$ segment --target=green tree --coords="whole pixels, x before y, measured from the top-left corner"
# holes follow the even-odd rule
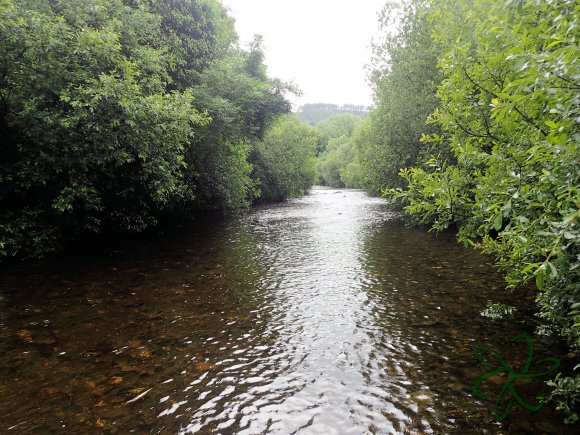
[[[319,134],[320,138],[317,148],[317,153],[320,154],[325,151],[328,143],[332,138],[333,140],[342,136],[352,137],[363,119],[351,113],[338,113],[340,114],[333,115],[323,120],[316,124],[316,128]]]
[[[350,163],[354,161],[356,153],[354,142],[352,137],[344,135],[337,138],[331,139],[326,146],[326,150],[319,158],[318,164],[320,177],[324,184],[333,187],[345,187],[344,174],[346,168]]]
[[[433,165],[434,171],[415,171],[403,175],[411,181],[411,192],[420,194],[436,183],[440,185],[433,198],[445,198],[443,202],[456,204],[447,212],[426,206],[416,211],[437,215],[442,226],[447,222],[457,222],[461,227],[461,237],[498,256],[500,266],[506,269],[510,286],[517,286],[534,278],[542,291],[540,298],[548,297],[545,314],[551,316],[557,311],[563,321],[578,289],[574,286],[565,292],[551,293],[549,283],[570,282],[569,277],[576,276],[578,241],[578,208],[579,140],[577,79],[579,72],[576,23],[577,4],[571,1],[556,1],[552,4],[524,1],[516,8],[507,9],[493,1],[475,0],[471,2],[434,3],[433,20],[436,40],[445,50],[439,64],[446,77],[439,89],[441,108],[434,113],[434,120],[445,130],[445,139],[457,160],[455,165]],[[461,25],[438,25],[459,11],[463,20]],[[440,179],[442,172],[451,174],[445,182]],[[414,204],[414,198],[411,194],[406,198]]]
[[[311,127],[301,122],[293,115],[286,115],[279,118],[266,133],[263,140],[255,145],[252,155],[252,160],[254,167],[254,175],[261,193],[260,199],[268,201],[279,201],[292,197],[304,195],[310,188],[314,182],[316,174],[316,164],[315,149],[317,137],[316,131]]]
[[[276,117],[291,110],[285,95],[297,89],[267,76],[259,39],[247,50],[239,49],[232,21],[218,0],[46,0],[42,1],[0,0],[0,133],[4,141],[0,154],[0,248],[4,255],[39,255],[58,248],[63,242],[91,231],[137,232],[150,228],[170,218],[190,219],[196,212],[210,209],[233,210],[248,206],[258,193],[248,157],[254,142],[259,141]]]
[[[384,37],[381,43],[374,44],[373,50],[374,54],[370,72],[371,82],[374,92],[375,107],[371,112],[368,123],[357,141],[359,152],[359,164],[364,174],[363,187],[375,195],[388,186],[402,186],[402,181],[398,176],[399,169],[419,163],[431,152],[440,153],[432,145],[421,141],[422,135],[435,132],[438,127],[424,123],[439,104],[436,95],[437,85],[441,82],[442,74],[437,68],[438,46],[430,40],[431,26],[427,20],[425,2],[401,0],[388,2],[381,14],[380,24]],[[390,29],[395,27],[399,30],[394,33]]]
[[[293,86],[267,77],[259,44],[255,44],[249,52],[238,49],[232,49],[221,59],[215,62],[200,75],[201,84],[192,90],[197,106],[211,117],[212,121],[210,125],[196,129],[196,133],[189,147],[186,160],[190,166],[189,177],[197,189],[196,209],[207,209],[234,210],[247,207],[255,198],[257,193],[255,183],[251,175],[252,168],[248,160],[252,145],[262,139],[268,127],[279,115],[289,112],[291,107],[286,94],[296,91]],[[260,70],[260,74],[254,74],[256,69]]]
[[[215,61],[221,59],[238,39],[234,27],[234,21],[227,13],[219,0],[159,0],[151,3],[151,11],[161,18],[160,29],[163,42],[172,60],[170,73],[172,78],[169,89],[184,90],[201,83],[200,74]]]
[[[354,181],[359,180],[352,171],[359,166],[351,166],[347,183],[345,177],[345,168],[354,161],[357,156],[357,150],[353,139],[363,121],[361,118],[351,113],[341,113],[328,117],[316,125],[316,130],[319,136],[317,145],[319,182],[324,185],[335,187],[357,187]]]
[[[190,137],[192,124],[205,124],[206,118],[193,108],[191,93],[165,93],[167,77],[163,67],[168,65],[166,53],[155,44],[148,30],[154,31],[158,19],[142,8],[132,8],[118,1],[25,2],[4,0],[0,4],[0,50],[3,54],[0,66],[0,134],[5,140],[0,155],[0,241],[5,253],[42,253],[56,248],[62,239],[86,231],[97,231],[105,226],[120,230],[141,230],[155,223],[164,211],[194,194],[184,180],[184,148]]]

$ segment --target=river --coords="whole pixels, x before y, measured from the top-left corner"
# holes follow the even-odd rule
[[[449,433],[566,433],[560,418],[547,407],[535,413],[513,404],[509,418],[499,424],[493,417],[493,403],[475,399],[472,384],[495,366],[484,367],[473,355],[474,346],[487,345],[517,366],[526,359],[526,344],[511,337],[534,331],[535,321],[524,308],[508,319],[493,321],[479,315],[490,299],[528,306],[532,298],[505,294],[502,277],[493,270],[489,259],[457,244],[453,233],[436,235],[405,226],[383,200],[369,197],[360,191],[314,188],[310,196],[256,209],[240,217],[193,225],[176,234],[152,241],[135,242],[106,252],[70,256],[5,268],[0,283],[0,433],[278,433],[282,434]],[[535,378],[517,386],[522,397],[532,404],[548,378]],[[532,335],[536,356],[566,357],[545,337]],[[482,385],[492,401],[505,378],[496,375]]]

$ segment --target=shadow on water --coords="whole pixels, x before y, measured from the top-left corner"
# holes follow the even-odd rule
[[[141,241],[107,253],[66,258],[5,270],[0,286],[0,431],[11,433],[107,432],[198,433],[443,433],[566,432],[550,409],[534,413],[515,407],[503,425],[493,421],[492,404],[476,401],[471,390],[473,382],[485,372],[471,353],[475,344],[492,346],[516,365],[523,359],[521,346],[509,340],[515,334],[534,331],[533,319],[525,314],[494,322],[478,315],[490,299],[521,305],[521,294],[505,298],[502,279],[492,268],[488,259],[458,245],[451,234],[437,236],[402,226],[384,201],[367,197],[360,191],[317,188],[307,197],[278,205],[261,207],[242,217],[195,226],[154,242]],[[538,356],[561,356],[546,338],[534,337]],[[543,389],[543,378],[520,386],[523,392],[533,398]]]

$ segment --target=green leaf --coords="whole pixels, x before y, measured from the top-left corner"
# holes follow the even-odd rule
[[[550,262],[546,262],[546,264],[548,272],[548,276],[552,278],[554,278],[558,276],[558,271],[554,264]]]
[[[503,216],[501,212],[497,214],[494,220],[494,228],[497,232],[498,231],[502,228]]]
[[[536,274],[536,285],[538,289],[542,290],[544,287],[544,285],[545,273],[543,269],[539,269]]]

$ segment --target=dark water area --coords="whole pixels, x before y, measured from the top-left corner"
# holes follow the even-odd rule
[[[257,208],[244,216],[191,227],[172,236],[96,254],[86,245],[87,254],[4,268],[0,282],[0,433],[241,433],[319,434],[464,433],[573,433],[548,406],[535,413],[514,404],[509,416],[500,424],[493,417],[494,400],[507,378],[496,374],[481,385],[490,402],[474,398],[472,383],[498,365],[483,366],[473,355],[473,346],[484,345],[495,350],[517,370],[525,365],[528,350],[524,342],[510,339],[521,332],[533,336],[534,358],[551,357],[566,359],[566,351],[545,337],[533,335],[537,323],[527,308],[533,306],[533,295],[505,295],[503,279],[493,270],[489,259],[457,244],[453,234],[435,235],[401,225],[399,217],[381,199],[369,198],[362,191],[315,188],[309,196],[282,204]],[[494,321],[479,315],[490,299],[520,306],[514,317]],[[513,384],[527,402],[535,405],[537,395],[546,392],[545,378],[524,379]]]

